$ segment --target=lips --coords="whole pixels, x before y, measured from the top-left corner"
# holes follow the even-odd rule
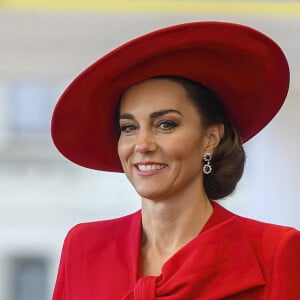
[[[148,163],[144,164],[143,163],[140,163],[136,164],[136,165],[139,171],[153,171],[162,169],[167,167],[167,164]]]

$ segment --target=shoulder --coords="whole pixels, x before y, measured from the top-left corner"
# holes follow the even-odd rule
[[[240,216],[229,211],[217,204],[214,204],[216,211],[216,219],[224,221],[229,219],[234,220],[234,238],[239,239],[243,238],[247,243],[254,253],[259,263],[265,271],[270,270],[278,263],[281,264],[290,264],[294,260],[300,276],[300,231],[296,230],[295,228],[268,223],[255,220]]]
[[[299,286],[300,278],[300,231],[296,230],[295,228],[267,223],[243,217],[229,212],[223,208],[218,208],[221,213],[218,213],[234,220],[235,228],[235,236],[231,239],[244,239],[255,256],[264,278],[266,285],[264,291],[268,299],[283,299],[296,300],[300,299],[300,290]]]
[[[66,299],[109,299],[109,295],[114,295],[112,299],[120,299],[119,293],[125,294],[131,279],[127,277],[129,271],[136,268],[136,254],[138,251],[141,215],[139,211],[136,213],[120,218],[110,220],[82,223],[75,226],[69,231],[65,239],[62,252],[57,282],[53,299],[65,299],[63,295],[68,295]]]
[[[260,221],[241,216],[231,212],[217,203],[214,203],[215,213],[215,223],[221,223],[229,219],[234,219],[236,226],[238,226],[242,233],[244,237],[248,240],[249,244],[253,247],[257,249],[267,249],[264,251],[270,251],[274,250],[280,244],[290,243],[290,240],[299,239],[300,232],[294,228]]]
[[[274,249],[282,244],[282,245],[291,243],[295,240],[296,242],[300,237],[300,232],[294,228],[285,226],[268,223],[255,220],[239,216],[236,216],[242,229],[244,233],[247,237],[249,241],[253,246],[267,249],[271,250],[272,248]]]
[[[237,216],[243,232],[250,245],[250,246],[255,254],[261,268],[270,291],[270,299],[300,299],[300,291],[299,287],[300,277],[300,232],[294,228],[266,223],[238,216]]]
[[[138,211],[129,215],[118,218],[107,220],[98,221],[82,223],[76,225],[70,229],[65,240],[73,243],[80,242],[82,248],[85,242],[90,245],[96,242],[105,243],[123,236],[127,233],[138,228],[138,224],[140,223],[140,211]]]
[[[72,231],[81,232],[91,231],[98,230],[104,230],[116,228],[120,228],[124,226],[130,225],[131,223],[136,221],[138,220],[140,215],[140,211],[138,211],[131,214],[117,218],[106,220],[82,223],[76,225],[71,229]]]
[[[234,214],[235,218],[238,222],[240,228],[244,236],[247,240],[249,244],[260,259],[269,260],[271,261],[271,256],[273,259],[280,257],[278,255],[283,249],[288,252],[289,250],[293,251],[297,246],[300,254],[300,232],[296,229],[291,227],[268,223],[244,217]]]

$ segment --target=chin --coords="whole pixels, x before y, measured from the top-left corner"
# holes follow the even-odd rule
[[[129,180],[137,193],[141,198],[150,199],[148,200],[158,201],[166,198],[169,196],[172,189],[172,185],[156,180],[148,180],[151,178],[147,178],[142,180],[135,180],[135,178],[130,178]]]
[[[148,199],[154,201],[158,201],[166,196],[166,193],[165,193],[154,188],[150,189],[149,187],[145,188],[135,188],[136,191],[141,198]]]
[[[151,200],[156,201],[162,198],[162,195],[159,193],[155,192],[151,191],[153,192],[140,191],[136,190],[139,196],[142,198]]]

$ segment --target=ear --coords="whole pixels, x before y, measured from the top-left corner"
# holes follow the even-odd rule
[[[214,124],[216,125],[211,125],[211,126],[207,128],[207,135],[208,141],[206,149],[207,152],[209,152],[213,153],[215,148],[218,146],[224,134],[224,125],[222,124]]]

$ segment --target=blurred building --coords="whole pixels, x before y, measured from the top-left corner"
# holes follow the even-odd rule
[[[299,215],[300,203],[297,199],[300,191],[298,171],[300,163],[296,156],[300,147],[299,132],[300,63],[298,57],[300,50],[299,32],[300,28],[300,5],[289,3],[279,9],[270,2],[268,13],[258,6],[246,9],[238,5],[210,7],[199,1],[194,1],[198,6],[185,7],[186,1],[182,1],[181,13],[177,2],[172,11],[172,1],[160,1],[161,8],[153,6],[138,6],[152,1],[141,1],[135,6],[120,6],[121,1],[103,1],[101,6],[93,8],[87,4],[78,8],[65,5],[52,6],[47,9],[30,10],[25,1],[11,1],[15,5],[0,8],[0,300],[41,300],[50,299],[56,274],[63,239],[69,229],[76,223],[115,217],[129,213],[139,208],[139,199],[122,174],[111,174],[84,169],[76,166],[64,159],[53,146],[50,136],[50,125],[51,113],[59,95],[74,76],[99,57],[123,42],[146,32],[175,23],[200,20],[224,20],[243,23],[257,28],[274,38],[282,46],[291,64],[291,91],[286,105],[270,126],[245,146],[249,152],[246,173],[236,193],[223,204],[241,214],[266,221],[300,227]]]

